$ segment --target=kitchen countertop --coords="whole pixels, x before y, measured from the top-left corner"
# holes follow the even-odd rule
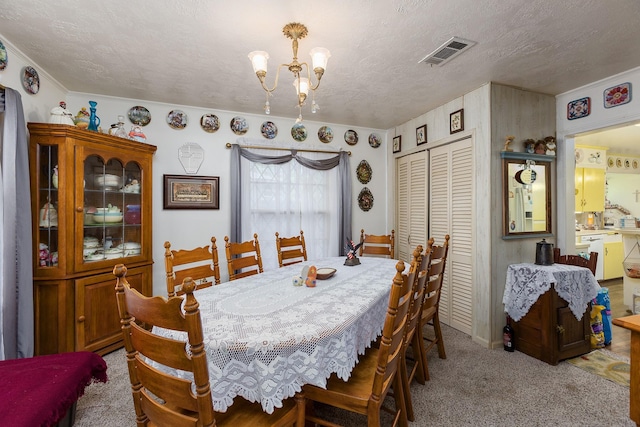
[[[599,229],[597,230],[584,230],[576,231],[576,236],[594,235],[599,234],[614,234],[622,232],[622,229]]]

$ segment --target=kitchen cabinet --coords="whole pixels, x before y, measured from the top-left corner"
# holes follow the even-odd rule
[[[575,212],[603,212],[605,204],[605,169],[595,168],[576,168],[575,173]]]
[[[604,254],[603,277],[604,280],[619,278],[624,275],[623,263],[624,255],[623,243],[620,237],[620,241],[610,242],[604,241]]]
[[[36,355],[76,351],[93,351],[103,355],[123,345],[115,295],[115,278],[112,273],[115,264],[124,263],[128,269],[127,277],[134,287],[147,296],[152,294],[152,159],[156,146],[64,125],[29,123],[30,149],[31,200],[33,224],[35,351]]]

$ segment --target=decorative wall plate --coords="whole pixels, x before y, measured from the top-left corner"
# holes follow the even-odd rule
[[[372,177],[372,169],[370,165],[366,160],[362,160],[359,164],[356,170],[357,177],[360,183],[365,184],[369,183]]]
[[[631,102],[631,83],[627,82],[616,86],[611,87],[605,90],[603,94],[604,100],[604,108],[610,108],[622,105]]]
[[[370,146],[374,148],[378,148],[381,144],[381,139],[379,135],[374,133],[371,133],[369,136],[368,141]]]
[[[265,121],[261,126],[261,132],[265,139],[273,139],[277,136],[278,130],[276,125],[271,121]]]
[[[39,91],[40,82],[38,73],[34,68],[30,66],[25,66],[23,70],[22,80],[23,86],[27,92],[33,94],[37,94]]]
[[[183,129],[187,126],[188,120],[187,115],[183,111],[179,110],[171,110],[167,116],[167,122],[170,127],[174,129],[179,129],[177,130]]]
[[[307,131],[305,127],[302,123],[296,123],[291,129],[291,134],[294,140],[301,142],[305,140],[307,137]]]
[[[585,117],[589,115],[590,113],[591,102],[590,97],[585,97],[580,99],[572,101],[567,104],[567,119],[572,120]]]
[[[624,165],[627,169],[631,167],[631,163],[629,159],[625,159],[624,161]]]
[[[616,161],[616,167],[621,168],[622,168],[623,164],[622,160],[621,158],[617,158]]]
[[[318,133],[318,137],[321,142],[326,143],[330,143],[333,139],[334,136],[333,131],[329,126],[323,126],[319,128]]]
[[[575,149],[575,157],[576,163],[581,163],[583,157],[583,153],[582,149]]]
[[[607,162],[609,168],[614,167],[614,165],[615,163],[613,158],[612,157],[608,157],[608,161]]]
[[[365,186],[360,192],[358,198],[358,204],[361,210],[365,212],[369,211],[373,207],[374,198],[370,190]]]
[[[356,131],[350,129],[345,132],[344,137],[345,142],[350,145],[356,145],[358,141],[358,135]]]
[[[633,159],[635,160],[632,161],[632,168],[634,169],[638,169],[638,160]]]
[[[8,63],[8,55],[5,47],[1,40],[0,42],[0,70],[4,70],[6,67]]]
[[[209,133],[213,133],[217,131],[220,127],[220,123],[219,119],[216,115],[212,114],[205,114],[201,116],[200,124],[203,130]]]
[[[148,109],[142,106],[133,106],[128,112],[128,117],[131,122],[136,125],[145,126],[149,124],[151,120],[151,115]]]
[[[230,123],[231,130],[237,135],[243,135],[247,132],[249,128],[245,118],[244,118],[240,116],[236,116],[234,117],[233,117]]]

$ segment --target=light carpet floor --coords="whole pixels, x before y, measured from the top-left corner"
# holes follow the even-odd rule
[[[431,379],[426,385],[412,384],[411,388],[417,420],[409,426],[562,426],[570,427],[601,426],[630,427],[636,425],[629,418],[629,388],[585,371],[565,362],[552,366],[517,351],[512,353],[499,349],[489,350],[473,342],[469,336],[443,324],[443,330],[447,359],[439,359],[435,349],[428,355]],[[119,350],[104,357],[108,365],[109,382],[90,385],[78,402],[75,427],[91,426],[112,427],[136,426],[124,351]],[[366,426],[364,417],[325,407],[317,407],[318,414],[346,426],[353,427]],[[383,418],[383,425],[389,425],[389,418]]]

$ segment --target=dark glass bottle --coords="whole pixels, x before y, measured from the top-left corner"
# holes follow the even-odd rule
[[[503,329],[503,342],[505,351],[513,352],[515,349],[515,336],[514,331],[510,324],[510,319],[507,315],[507,323]]]

